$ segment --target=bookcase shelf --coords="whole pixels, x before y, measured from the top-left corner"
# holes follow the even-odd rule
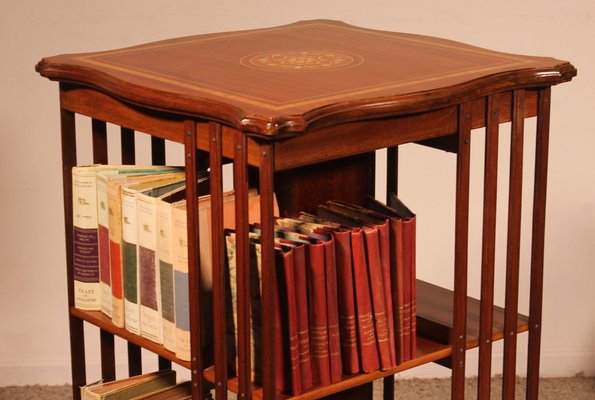
[[[360,205],[382,183],[388,192],[397,192],[399,174],[411,172],[399,163],[399,145],[415,143],[453,153],[456,166],[454,224],[453,291],[418,280],[417,291],[417,356],[393,369],[344,376],[337,384],[315,387],[294,399],[372,399],[372,381],[385,378],[384,400],[392,399],[393,374],[432,362],[452,367],[452,399],[465,399],[466,350],[479,347],[478,399],[489,399],[493,341],[504,339],[503,398],[514,400],[518,332],[528,331],[527,399],[537,400],[538,391],[543,282],[545,210],[551,86],[572,80],[577,71],[570,63],[552,58],[505,54],[443,39],[360,28],[335,21],[314,20],[273,28],[186,37],[100,53],[61,55],[42,59],[35,68],[43,77],[60,82],[60,105],[66,248],[73,397],[80,399],[78,388],[86,383],[84,321],[101,329],[102,378],[115,379],[114,336],[128,341],[130,374],[140,374],[140,348],[145,348],[160,357],[160,369],[173,362],[191,370],[193,399],[227,399],[228,391],[237,392],[242,400],[290,398],[275,389],[276,348],[268,345],[262,353],[263,387],[253,387],[251,380],[248,215],[248,186],[259,188],[262,261],[262,343],[275,342],[274,198],[282,216],[314,211],[318,205],[334,198]],[[114,156],[108,153],[106,123],[121,126],[121,163],[135,164],[134,131],[150,134],[152,164],[166,164],[165,142],[183,144],[187,189],[188,260],[191,362],[182,361],[162,346],[117,327],[99,311],[83,311],[74,307],[73,212],[71,169],[78,164],[75,114],[91,117],[93,163],[107,163]],[[228,378],[226,332],[222,164],[232,162],[236,228],[238,377]],[[485,149],[482,249],[481,268],[481,300],[467,297],[468,272],[470,187],[472,129],[485,128]],[[524,119],[537,116],[531,243],[529,316],[518,315],[520,271],[521,209]],[[498,139],[501,124],[511,121],[505,307],[494,307],[495,240],[499,175]],[[205,322],[199,247],[201,241],[195,185],[198,170],[210,167],[213,319]],[[375,182],[376,150],[387,149],[386,182]],[[201,334],[206,330],[214,332],[214,354],[207,354]]]

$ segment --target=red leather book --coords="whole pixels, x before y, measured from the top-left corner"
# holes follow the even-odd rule
[[[326,283],[325,260],[325,249],[322,243],[306,244],[307,258],[307,281],[308,285],[309,323],[313,381],[314,384],[325,385],[331,384],[331,374],[329,348]]]
[[[390,224],[390,246],[391,250],[390,259],[390,267],[391,283],[393,288],[392,293],[393,316],[394,320],[393,324],[394,328],[395,336],[397,364],[401,364],[405,360],[404,353],[405,348],[404,337],[404,311],[403,307],[404,303],[404,288],[403,233],[403,220],[396,214],[394,210],[371,197],[368,197],[367,206],[372,210],[389,218]],[[411,345],[407,344],[408,353]]]
[[[338,230],[334,232],[336,253],[338,301],[343,369],[344,373],[355,373],[359,372],[359,361],[357,341],[357,331],[354,282],[353,277],[353,269],[351,245],[351,232],[347,230]]]
[[[357,326],[360,357],[361,371],[366,372],[372,372],[378,370],[380,365],[379,362],[373,316],[366,258],[365,244],[363,232],[359,229],[354,229],[351,235],[354,278],[357,316]]]
[[[277,282],[276,301],[277,306],[275,323],[276,339],[276,384],[277,390],[294,395],[302,394],[302,383],[300,370],[298,336],[298,315],[296,297],[294,268],[295,270],[294,249],[282,246],[282,249],[277,248],[275,253],[276,257]]]
[[[395,194],[396,193],[389,193],[389,205],[403,220],[403,236],[404,274],[405,304],[404,308],[405,314],[405,322],[406,346],[409,344],[407,355],[409,359],[415,358],[416,354],[416,265],[416,217]]]
[[[378,229],[365,227],[363,230],[365,238],[370,288],[376,336],[381,369],[387,369],[391,367],[388,325],[383,283],[383,276],[381,266],[379,238]]]
[[[294,249],[294,275],[298,330],[298,350],[299,356],[302,387],[304,391],[309,389],[313,386],[312,365],[310,349],[308,310],[308,298],[306,270],[306,249],[304,245],[297,245]]]
[[[335,383],[340,381],[342,377],[341,345],[340,338],[339,317],[337,291],[337,278],[335,248],[335,241],[333,237],[328,240],[323,242],[325,253],[325,271],[327,299],[326,303],[327,307],[327,318],[328,326],[329,348],[331,382]]]
[[[395,332],[393,320],[392,291],[390,264],[390,234],[389,221],[387,217],[369,209],[357,205],[344,203],[339,201],[329,201],[325,205],[334,212],[339,214],[343,217],[351,220],[355,223],[362,224],[365,228],[365,232],[369,229],[374,229],[378,231],[377,238],[377,245],[379,252],[378,265],[374,265],[368,264],[368,268],[376,267],[380,268],[383,299],[383,308],[379,301],[373,303],[374,307],[374,313],[376,316],[378,310],[381,315],[380,319],[375,316],[375,322],[380,324],[380,332],[377,330],[381,337],[377,337],[381,348],[383,348],[384,322],[385,319],[388,332],[387,340],[388,348],[388,355],[389,359],[388,364],[381,363],[382,368],[386,369],[397,365],[396,351],[395,346]],[[374,301],[374,294],[380,295],[380,292],[376,291],[372,287],[372,298]],[[368,248],[368,255],[370,255],[370,249]],[[371,277],[369,282],[373,283]],[[368,273],[372,274],[371,269]]]

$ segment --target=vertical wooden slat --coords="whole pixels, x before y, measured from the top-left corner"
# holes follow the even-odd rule
[[[102,329],[100,330],[101,356],[101,367],[102,379],[105,381],[111,381],[115,380],[116,375],[115,366],[115,346],[114,335]]]
[[[96,119],[92,119],[92,133],[93,155],[93,162],[99,164],[108,164],[107,138],[107,126],[106,122]]]
[[[500,111],[496,96],[488,96],[486,107],[486,127],[485,150],[484,179],[483,220],[482,245],[482,258],[480,314],[479,360],[478,383],[478,400],[490,400],[491,374],[493,315],[495,260],[496,220],[497,186],[498,152],[498,142]]]
[[[505,303],[504,344],[503,384],[502,399],[514,399],[515,394],[517,331],[520,247],[521,221],[522,186],[523,143],[524,129],[524,90],[514,90],[513,95],[513,102],[511,136],[510,174],[509,183],[508,228],[507,247]]]
[[[209,122],[209,129],[210,185],[211,201],[212,257],[213,289],[214,305],[213,303],[214,323],[215,378],[216,380],[215,389],[216,399],[227,400],[227,342],[225,286],[225,271],[224,266],[225,244],[223,230],[224,226],[223,213],[223,186],[222,163],[222,129],[219,123]]]
[[[130,342],[127,343],[128,367],[128,376],[132,377],[133,376],[137,376],[142,374],[142,358],[141,347],[138,346]]]
[[[467,304],[467,279],[468,245],[469,195],[470,149],[471,114],[471,105],[467,103],[459,104],[458,117],[458,143],[456,189],[455,224],[455,255],[453,308],[454,312],[453,319],[453,337],[451,341],[453,346],[452,363],[452,381],[451,396],[453,400],[464,400],[465,374],[466,326]]]
[[[248,222],[248,184],[247,161],[247,138],[241,131],[234,131],[234,164],[233,162],[236,221],[236,266],[237,288],[237,314],[238,368],[239,390],[238,396],[239,400],[250,400],[252,396],[251,379],[250,332],[250,267],[250,252],[248,235],[249,231]]]
[[[527,369],[527,384],[526,399],[531,400],[538,400],[538,395],[540,360],[542,313],[543,280],[544,258],[545,221],[546,201],[547,175],[549,135],[551,87],[539,90],[538,105],[534,191],[533,206],[533,216],[531,258],[529,320],[528,364]]]
[[[165,165],[165,140],[159,137],[151,136],[151,141],[152,163],[154,165]]]
[[[275,290],[276,292],[274,245],[273,201],[274,171],[274,146],[269,143],[260,144],[260,161],[259,178],[260,186],[261,240],[262,272],[262,302],[263,306],[262,321],[262,342],[272,344],[263,355],[263,393],[264,399],[275,399],[275,387],[276,375],[275,362],[276,358],[275,329]]]
[[[398,195],[398,146],[387,148],[387,177],[386,198],[386,202],[388,205],[389,194],[392,192]]]
[[[66,252],[67,272],[68,304],[69,308],[74,306],[74,273],[73,250],[73,215],[72,192],[72,168],[77,164],[76,149],[76,137],[75,114],[64,109],[60,109],[61,135],[62,169],[64,208],[65,244]],[[69,314],[69,323],[71,367],[73,394],[73,400],[80,400],[80,386],[86,385],[86,374],[84,332],[83,321]]]
[[[121,126],[121,154],[122,164],[127,165],[135,165],[135,136],[134,130],[127,128]]]
[[[193,399],[202,399],[203,394],[202,365],[202,352],[200,309],[201,291],[200,293],[201,282],[199,245],[200,241],[199,232],[197,192],[197,123],[188,119],[185,123],[185,159],[187,214],[188,260],[188,266],[189,292],[191,296],[189,303],[190,321],[191,368],[192,390]]]

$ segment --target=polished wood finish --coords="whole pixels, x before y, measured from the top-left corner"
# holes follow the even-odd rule
[[[533,206],[532,242],[531,251],[531,270],[530,275],[531,281],[529,310],[530,314],[529,327],[528,359],[527,372],[527,387],[526,396],[527,400],[538,400],[540,350],[541,338],[543,284],[545,224],[548,156],[550,109],[551,88],[547,87],[539,92],[536,144],[535,173],[534,185]]]
[[[185,37],[107,52],[55,56],[41,60],[36,68],[39,73],[51,79],[89,85],[138,105],[175,114],[187,114],[224,122],[243,131],[269,136],[297,134],[313,128],[344,123],[352,120],[377,118],[389,115],[406,114],[453,105],[494,92],[517,87],[547,86],[570,80],[577,72],[571,64],[556,59],[505,54],[443,39],[400,33],[378,31],[351,26],[337,21],[315,20],[272,28]]]
[[[334,21],[316,20],[272,28],[186,37],[112,51],[51,57],[41,60],[35,68],[43,76],[60,82],[63,177],[72,372],[74,388],[86,384],[83,322],[100,327],[103,377],[115,376],[114,335],[128,341],[130,375],[141,373],[141,347],[159,355],[159,368],[166,368],[174,362],[191,370],[193,399],[208,398],[212,382],[218,399],[227,399],[227,389],[238,393],[240,399],[285,399],[289,396],[276,392],[274,345],[254,356],[261,357],[265,376],[262,388],[251,383],[248,211],[248,186],[259,187],[261,193],[263,336],[266,343],[273,343],[275,277],[273,243],[273,190],[283,216],[313,210],[318,204],[334,198],[361,204],[375,188],[375,150],[388,148],[387,191],[398,191],[398,145],[414,142],[456,154],[454,292],[418,283],[418,357],[386,371],[344,376],[339,383],[310,389],[296,399],[371,399],[371,381],[385,379],[384,399],[391,399],[394,374],[432,361],[452,367],[452,399],[464,399],[465,350],[480,347],[478,398],[488,400],[492,341],[505,338],[504,399],[512,398],[517,333],[529,330],[528,399],[537,399],[543,282],[544,232],[550,86],[571,80],[577,71],[570,63],[550,58],[506,54],[437,38],[365,29]],[[73,307],[72,212],[71,168],[76,164],[75,113],[91,118],[94,162],[108,162],[107,123],[120,126],[122,164],[136,163],[135,132],[151,134],[151,159],[153,164],[165,164],[166,141],[184,144],[187,191],[191,344],[191,362],[181,361],[164,347],[115,326],[103,313],[82,311]],[[224,162],[233,162],[236,216],[238,312],[238,371],[230,379],[225,328],[222,169]],[[537,145],[533,210],[530,310],[529,319],[518,314],[520,220],[523,119],[537,115]],[[470,150],[471,130],[486,127],[481,300],[467,298]],[[512,146],[505,311],[493,305],[498,138],[499,125],[512,120]],[[198,208],[196,200],[196,170],[211,166],[211,197],[214,321],[203,321],[200,254]],[[214,361],[205,354],[202,323],[214,332]]]
[[[478,394],[478,400],[489,400],[491,387],[491,367],[493,316],[494,290],[495,258],[497,189],[499,126],[500,115],[499,96],[492,95],[487,97],[486,114],[485,162],[484,167],[484,190],[483,215],[481,285],[481,305],[479,347]]]
[[[217,399],[227,400],[227,375],[228,371],[227,360],[227,313],[225,297],[225,251],[223,209],[222,142],[221,125],[217,123],[209,122],[210,158],[210,171],[211,217],[213,285],[214,344],[215,370],[215,393]]]
[[[471,104],[463,103],[458,108],[458,146],[456,176],[455,234],[454,285],[453,308],[453,337],[451,342],[453,346],[452,362],[453,368],[451,397],[455,400],[464,400],[465,374],[465,354],[467,309],[468,239],[470,166],[471,116]]]

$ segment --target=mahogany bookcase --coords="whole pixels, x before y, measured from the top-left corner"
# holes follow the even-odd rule
[[[78,386],[86,383],[83,322],[99,327],[103,379],[115,379],[115,335],[128,341],[129,375],[140,374],[140,348],[145,348],[158,355],[160,368],[168,368],[172,361],[191,370],[194,399],[210,397],[212,388],[217,399],[227,399],[228,390],[237,392],[240,399],[289,397],[275,391],[275,350],[271,345],[262,355],[264,384],[258,388],[250,382],[248,195],[249,185],[258,187],[261,194],[263,343],[274,342],[274,297],[273,192],[277,197],[282,215],[314,210],[317,204],[336,198],[361,204],[374,189],[375,150],[388,148],[387,191],[397,191],[398,145],[413,142],[456,153],[456,178],[454,292],[419,281],[418,286],[418,357],[390,370],[344,376],[342,382],[312,389],[296,398],[371,398],[372,380],[385,378],[385,399],[393,399],[393,374],[430,362],[438,362],[452,368],[452,399],[464,399],[465,350],[479,346],[479,399],[489,399],[492,341],[504,339],[504,399],[514,399],[517,332],[529,331],[527,399],[537,399],[543,284],[544,229],[551,85],[572,80],[577,71],[570,63],[554,59],[506,54],[437,38],[365,29],[334,21],[313,20],[272,28],[186,37],[110,51],[43,58],[35,68],[43,76],[60,82],[61,131],[73,396],[79,399]],[[122,163],[135,163],[134,131],[151,135],[153,164],[165,164],[165,141],[183,143],[187,186],[189,253],[189,283],[191,323],[191,362],[182,361],[163,347],[117,327],[101,313],[77,310],[73,302],[72,210],[71,168],[77,164],[75,113],[92,118],[93,162],[108,163],[106,123],[121,126]],[[222,165],[233,162],[237,236],[238,306],[238,377],[227,377],[225,331]],[[518,314],[520,231],[524,119],[536,116],[536,148],[530,267],[530,311],[527,317]],[[482,248],[481,269],[481,299],[467,298],[470,143],[473,135],[485,134],[485,157]],[[494,307],[495,231],[499,124],[511,121],[511,139],[506,270],[506,307]],[[212,203],[213,324],[201,328],[199,239],[195,185],[197,169],[210,167]],[[201,350],[201,330],[212,329],[215,338],[213,355]]]

